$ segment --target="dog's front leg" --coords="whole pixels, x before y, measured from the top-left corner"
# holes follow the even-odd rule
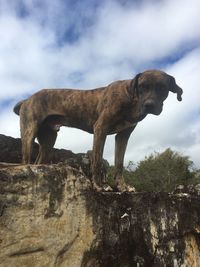
[[[132,127],[127,129],[126,129],[118,133],[115,138],[115,171],[114,175],[116,186],[119,191],[125,191],[130,189],[126,186],[123,176],[123,167],[124,157],[128,141],[129,137],[133,130],[134,130],[135,126]]]

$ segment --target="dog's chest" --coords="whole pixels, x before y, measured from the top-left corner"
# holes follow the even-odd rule
[[[119,122],[115,124],[111,130],[110,134],[118,133],[128,128],[129,128],[133,127],[137,125],[137,123],[132,123],[128,121],[122,121],[124,122]]]

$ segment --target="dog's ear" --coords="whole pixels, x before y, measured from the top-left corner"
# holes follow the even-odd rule
[[[138,73],[140,74],[137,74],[133,80],[131,82],[130,88],[130,92],[131,96],[134,96],[135,93],[137,97],[139,96],[138,87],[138,83],[139,77],[140,77],[142,73]]]
[[[177,94],[177,99],[178,101],[182,101],[182,98],[183,90],[177,85],[174,77],[169,75],[169,91],[170,91]]]

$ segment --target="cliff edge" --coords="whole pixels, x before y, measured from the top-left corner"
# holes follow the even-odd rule
[[[162,193],[97,193],[91,190],[90,182],[81,171],[62,164],[36,166],[32,165],[20,166],[2,164],[0,170],[0,266],[30,266],[39,267],[44,266],[97,267],[166,266],[200,266],[200,196],[198,188],[194,188],[188,193],[177,192],[172,194]]]
[[[106,192],[98,193],[92,190],[90,182],[81,166],[70,166],[65,163],[46,165],[23,165],[0,163],[0,267],[12,266],[19,267],[27,266],[32,267],[142,267],[173,267],[195,267],[200,266],[200,186],[191,186],[187,188],[178,188],[172,193],[146,193]]]

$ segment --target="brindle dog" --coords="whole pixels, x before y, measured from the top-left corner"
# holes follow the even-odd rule
[[[78,128],[90,133],[94,134],[92,156],[92,180],[94,188],[99,190],[103,185],[102,172],[101,174],[103,152],[106,136],[112,134],[116,134],[115,139],[115,175],[116,185],[119,190],[124,190],[126,187],[122,176],[124,155],[129,137],[139,121],[143,120],[147,114],[159,115],[162,110],[164,100],[167,98],[169,91],[177,94],[177,99],[181,101],[182,90],[176,83],[173,77],[160,70],[149,70],[136,75],[134,79],[118,81],[112,83],[107,86],[91,90],[55,89],[44,89],[34,94],[29,98],[18,103],[14,108],[14,112],[20,116],[20,122],[22,146],[23,163],[26,164],[30,163],[32,146],[35,138],[37,138],[40,146],[39,153],[35,163],[39,164],[47,162],[49,153],[55,143],[58,132],[61,126],[66,126]]]

